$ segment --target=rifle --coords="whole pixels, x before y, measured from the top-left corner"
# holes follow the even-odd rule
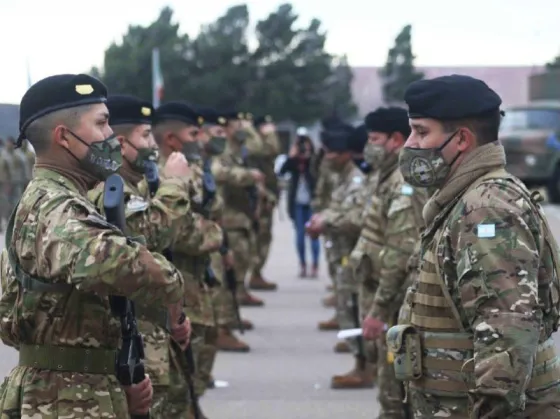
[[[191,343],[190,342],[184,352],[187,363],[188,371],[186,371],[185,378],[187,382],[188,389],[191,395],[192,399],[194,415],[195,419],[201,419],[200,410],[197,396],[194,389],[194,384],[191,377],[195,374],[195,367],[194,356]],[[150,161],[145,163],[145,175],[151,197],[155,196],[159,187],[160,182],[157,164],[154,162]],[[163,249],[162,254],[168,261],[172,262],[172,254],[170,249]],[[186,315],[182,313],[178,323],[181,324],[186,320]]]
[[[254,232],[258,234],[260,227],[256,212],[257,212],[259,201],[258,190],[256,185],[252,185],[245,188],[248,195],[250,210],[252,217],[252,228]],[[241,148],[242,159],[244,168],[250,168],[248,161],[248,150],[244,144]]]
[[[360,335],[356,337],[358,345],[358,352],[357,356],[358,360],[358,364],[361,370],[364,370],[366,365],[366,355],[363,337],[364,336]],[[360,328],[361,324],[359,315],[358,294],[356,293],[351,293],[352,315],[355,328]]]
[[[135,313],[135,304],[127,298],[122,296],[109,296],[111,310],[115,316],[119,317],[121,326],[122,344],[117,356],[116,365],[116,375],[119,382],[124,386],[128,386],[142,382],[145,377],[145,372],[143,360],[145,358],[143,340],[138,330]],[[105,181],[103,201],[105,213],[107,221],[125,233],[126,223],[124,207],[124,181],[118,174],[113,174]],[[131,419],[150,419],[150,414],[142,415],[130,414]]]
[[[236,293],[237,289],[237,280],[236,275],[234,269],[230,267],[225,270],[225,279],[228,287],[232,295],[233,299],[234,310],[239,330],[244,335],[244,328],[240,313],[239,305],[237,299]]]

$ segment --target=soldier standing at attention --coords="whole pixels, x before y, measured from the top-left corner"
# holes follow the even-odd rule
[[[360,292],[364,339],[377,339],[377,377],[379,388],[378,395],[381,407],[378,419],[407,419],[403,402],[404,396],[401,383],[395,379],[393,364],[388,362],[387,350],[384,338],[370,334],[370,325],[376,327],[379,322],[392,326],[397,324],[398,314],[404,298],[404,285],[408,276],[407,263],[413,253],[423,227],[422,210],[427,200],[426,189],[415,188],[405,182],[398,166],[398,155],[410,133],[407,111],[399,107],[378,108],[368,119],[369,143],[373,148],[373,166],[377,167],[379,172],[377,185],[371,196],[364,222],[364,226],[360,238],[361,246],[357,246],[351,259],[362,280]]]
[[[150,251],[162,252],[171,246],[186,243],[192,246],[192,242],[196,240],[202,241],[202,237],[195,229],[195,224],[190,203],[190,184],[187,177],[191,174],[187,161],[182,153],[173,153],[166,162],[159,187],[152,197],[140,185],[144,178],[146,166],[150,162],[157,164],[159,153],[152,143],[153,137],[151,127],[153,115],[152,103],[127,95],[115,95],[108,98],[107,105],[110,114],[109,123],[121,145],[122,165],[119,171],[124,180],[125,210],[127,233],[131,236],[143,236]],[[151,414],[152,418],[180,417],[180,413],[167,399],[170,383],[170,352],[175,356],[172,360],[182,356],[185,346],[177,343],[184,341],[181,329],[168,330],[168,314],[164,307],[137,305],[138,327],[144,338],[146,371],[152,382],[154,393]],[[102,181],[87,196],[97,207],[103,214],[103,192],[105,185]],[[177,375],[177,365],[173,361],[171,366]],[[184,327],[189,325],[183,322]]]
[[[267,115],[266,116],[255,118],[254,125],[261,139],[261,152],[253,158],[256,167],[265,174],[264,193],[261,199],[259,225],[259,229],[256,239],[256,257],[251,272],[249,283],[249,287],[254,290],[271,291],[277,289],[277,284],[265,280],[262,275],[262,270],[267,260],[272,242],[273,216],[279,193],[277,176],[274,170],[274,165],[276,157],[280,154],[280,145],[276,131],[276,127],[271,116]]]
[[[419,277],[407,291],[406,301],[410,304],[410,316],[405,324],[395,326],[387,331],[387,344],[395,355],[395,376],[407,382],[409,401],[415,418],[445,417],[454,419],[543,418],[560,418],[560,364],[551,334],[558,328],[559,310],[558,247],[538,202],[541,198],[538,193],[530,193],[520,181],[505,170],[506,159],[503,147],[498,141],[501,98],[482,81],[464,75],[452,75],[411,83],[405,94],[412,131],[400,155],[400,167],[405,181],[412,186],[437,189],[425,206],[423,214],[427,227],[422,236]]]
[[[23,195],[11,220],[1,261],[2,296],[0,300],[0,336],[3,342],[19,350],[19,365],[14,368],[2,386],[0,410],[5,417],[72,417],[78,412],[90,412],[100,417],[119,419],[148,412],[152,397],[151,383],[147,377],[139,384],[122,388],[115,375],[115,361],[121,335],[120,321],[112,313],[109,295],[127,296],[140,303],[170,308],[171,326],[178,326],[182,309],[183,279],[180,273],[161,256],[150,253],[146,247],[130,240],[103,218],[86,196],[87,190],[119,169],[122,159],[120,146],[108,123],[109,115],[105,104],[107,91],[101,81],[86,75],[65,74],[48,77],[31,86],[22,99],[20,107],[20,135],[32,143],[37,153],[34,177]]]
[[[353,320],[348,308],[351,303],[351,293],[348,276],[352,273],[348,262],[348,258],[358,239],[360,233],[361,223],[359,215],[363,207],[361,191],[364,179],[363,174],[352,160],[351,137],[355,128],[347,125],[338,125],[330,128],[321,134],[326,153],[325,157],[329,163],[331,168],[337,175],[337,181],[332,194],[332,199],[328,208],[312,216],[307,227],[307,233],[314,238],[326,232],[332,241],[332,255],[338,262],[336,269],[337,303],[337,311],[338,323],[357,326]],[[331,383],[332,388],[341,388],[356,387],[355,381],[350,381],[344,376],[333,376]],[[355,370],[362,372],[366,367],[357,363]],[[372,387],[372,380],[370,376],[366,386]],[[360,381],[359,386],[363,387],[364,383]]]

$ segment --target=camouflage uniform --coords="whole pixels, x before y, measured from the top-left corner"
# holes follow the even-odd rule
[[[366,266],[361,273],[363,279],[361,292],[362,314],[379,319],[390,327],[397,324],[399,311],[403,303],[407,273],[407,263],[413,253],[423,225],[422,210],[427,200],[425,189],[414,188],[405,183],[401,173],[397,166],[397,155],[391,155],[380,169],[378,185],[372,197],[361,238],[364,247],[354,253],[353,258],[360,266],[364,261]],[[380,419],[405,419],[406,412],[402,402],[404,396],[401,383],[395,379],[393,367],[388,361],[386,344],[384,335],[377,341],[377,376],[379,388]]]
[[[264,280],[262,276],[262,270],[268,257],[272,240],[273,216],[279,193],[277,176],[274,171],[274,162],[280,151],[279,141],[276,133],[272,133],[265,135],[256,134],[261,138],[261,143],[260,152],[251,157],[251,149],[248,143],[249,157],[254,163],[254,166],[260,170],[265,176],[265,186],[266,192],[261,198],[260,206],[259,229],[256,238],[256,252],[251,275],[251,280],[249,284],[252,289],[270,290],[276,288],[276,285]]]
[[[141,183],[143,176],[129,169],[122,167],[120,173],[125,181],[124,190],[126,209],[127,233],[132,236],[143,236],[150,251],[162,252],[174,243],[185,243],[190,247],[203,240],[196,230],[190,204],[190,184],[187,180],[176,177],[163,179],[155,195],[151,198]],[[181,358],[182,354],[179,345],[170,345],[171,339],[166,310],[160,307],[137,305],[138,328],[144,337],[146,373],[150,376],[154,390],[154,395],[151,413],[152,418],[181,417],[181,410],[167,401],[170,383],[170,367],[177,367],[179,363],[170,360],[170,353],[173,358]],[[88,198],[95,204],[99,211],[103,213],[103,196],[104,182],[88,193]],[[184,371],[175,369],[172,374],[181,377]],[[183,412],[185,418],[188,412]]]
[[[543,213],[523,184],[504,170],[505,156],[502,145],[491,143],[471,151],[446,183],[428,202],[424,210],[424,218],[428,227],[423,235],[419,276],[407,292],[406,301],[411,305],[408,323],[389,329],[386,342],[396,355],[395,372],[408,382],[408,397],[415,418],[447,417],[457,419],[484,418],[560,418],[560,366],[551,335],[557,328],[559,304],[558,249]],[[414,354],[421,353],[421,367]],[[406,364],[407,359],[411,361],[407,368],[396,368]]]
[[[83,183],[60,173],[57,169],[37,168],[34,177],[20,201],[14,221],[13,237],[7,239],[7,249],[13,252],[12,261],[23,272],[33,277],[32,281],[27,280],[24,293],[20,282],[24,277],[16,278],[6,250],[2,254],[2,297],[0,301],[0,336],[5,344],[17,348],[20,354],[20,361],[3,383],[0,409],[3,417],[54,418],[80,415],[114,418],[129,418],[126,397],[114,374],[115,356],[121,335],[120,322],[111,312],[108,295],[115,294],[127,296],[138,302],[155,306],[166,306],[180,301],[183,296],[183,280],[180,273],[160,255],[151,254],[145,246],[131,242],[105,220],[85,197],[87,191],[79,185]]]

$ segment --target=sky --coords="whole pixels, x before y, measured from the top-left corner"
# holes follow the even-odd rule
[[[303,27],[313,18],[320,19],[328,33],[327,50],[332,53],[347,55],[352,66],[380,66],[384,64],[388,50],[402,27],[407,24],[413,24],[412,40],[417,66],[469,66],[542,65],[560,53],[560,0],[470,0],[466,2],[455,0],[345,0],[341,1],[293,0],[292,5],[300,17],[299,22]],[[136,0],[97,0],[93,2],[70,0],[0,0],[0,103],[18,103],[28,87],[28,69],[32,83],[53,74],[86,72],[94,65],[103,65],[104,50],[114,41],[118,42],[131,24],[148,24],[154,20],[164,6],[169,5],[175,12],[175,19],[181,26],[182,31],[194,36],[202,25],[213,21],[231,6],[242,3],[230,0],[148,0],[143,2]],[[277,8],[283,2],[276,0],[247,0],[253,24]]]

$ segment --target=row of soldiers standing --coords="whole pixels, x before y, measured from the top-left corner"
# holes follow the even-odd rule
[[[557,330],[560,313],[560,252],[540,205],[539,193],[530,193],[520,181],[505,170],[505,152],[497,137],[501,118],[500,97],[483,82],[460,74],[412,83],[404,94],[408,110],[399,107],[381,108],[367,115],[362,126],[355,128],[337,120],[323,120],[322,141],[325,153],[314,201],[314,214],[306,229],[311,237],[323,236],[334,294],[326,300],[336,307],[335,317],[318,325],[321,330],[362,328],[362,334],[335,345],[336,352],[353,352],[356,365],[349,373],[332,377],[332,388],[370,388],[377,382],[380,407],[379,419],[400,419],[445,417],[453,419],[560,418],[560,363],[551,334]]]
[[[0,138],[0,232],[3,231],[4,226],[27,184],[31,181],[33,167],[35,160],[35,154],[27,141],[23,143],[21,148],[15,148],[16,141],[13,137],[9,136],[5,139]]]
[[[20,103],[20,137],[29,139],[37,153],[34,174],[9,222],[2,260],[1,339],[19,351],[19,364],[5,381],[0,400],[0,412],[11,417],[71,417],[78,411],[105,418],[142,418],[149,410],[151,418],[204,418],[197,400],[213,382],[212,371],[217,349],[246,351],[250,348],[235,336],[233,330],[253,327],[239,317],[238,306],[264,304],[249,292],[245,279],[250,275],[249,288],[272,290],[277,287],[262,278],[261,270],[265,263],[272,238],[272,212],[278,198],[273,164],[279,148],[274,125],[269,116],[252,120],[245,112],[223,112],[182,102],[169,102],[156,109],[148,102],[126,95],[108,95],[103,83],[86,75],[59,75],[42,80],[30,88]],[[134,309],[143,346],[146,378],[130,382],[116,381],[114,359],[122,343],[112,304],[111,295],[128,297],[136,304]],[[126,237],[105,220],[106,180],[117,171],[124,181],[124,216]]]

